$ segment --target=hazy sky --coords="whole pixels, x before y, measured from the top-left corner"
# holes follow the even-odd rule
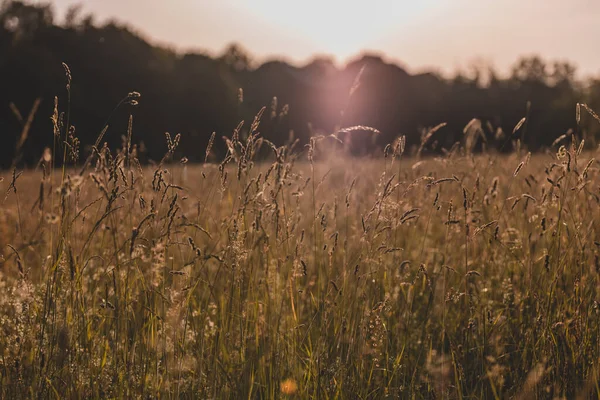
[[[304,0],[298,1],[272,0],[54,0],[55,9],[60,17],[70,4],[80,3],[85,12],[93,12],[100,22],[110,17],[127,22],[153,41],[169,44],[181,50],[198,49],[217,55],[229,42],[238,42],[259,60],[279,56],[296,63],[307,62],[314,53],[334,55],[341,63],[364,50],[380,51],[390,60],[398,62],[411,71],[430,69],[451,73],[477,59],[493,63],[500,71],[506,71],[519,55],[537,53],[549,59],[570,60],[578,66],[581,75],[600,74],[600,54],[597,49],[600,32],[600,0]]]

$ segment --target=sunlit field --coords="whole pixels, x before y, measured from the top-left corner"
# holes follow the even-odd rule
[[[129,131],[120,150],[97,146],[87,160],[78,158],[74,137],[64,136],[56,119],[57,149],[44,155],[36,170],[2,171],[0,221],[0,390],[2,398],[508,398],[583,398],[598,396],[600,248],[598,237],[599,172],[595,154],[573,135],[560,137],[546,154],[533,155],[518,149],[509,154],[472,154],[464,143],[439,156],[420,154],[431,135],[425,135],[421,150],[407,154],[402,137],[370,158],[350,158],[334,136],[313,138],[308,146],[275,146],[261,138],[258,118],[243,136],[237,131],[226,140],[229,149],[223,162],[192,165],[172,156],[184,146],[179,136],[166,135],[168,151],[161,163],[144,167],[137,161],[135,131]],[[67,169],[53,168],[55,159],[69,160]]]

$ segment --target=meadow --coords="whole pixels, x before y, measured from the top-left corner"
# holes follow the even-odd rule
[[[291,143],[280,148],[260,137],[260,117],[225,139],[228,150],[223,161],[192,165],[174,155],[186,145],[179,136],[166,135],[167,149],[164,159],[152,166],[139,163],[131,124],[119,150],[102,147],[101,134],[89,158],[81,160],[74,132],[65,129],[55,112],[55,148],[45,153],[36,169],[0,171],[0,397],[5,398],[453,398],[594,398],[599,396],[600,312],[599,166],[595,150],[586,149],[576,134],[558,138],[553,148],[535,156],[517,147],[509,155],[491,152],[474,155],[468,141],[440,155],[422,154],[435,130],[424,135],[421,148],[409,153],[401,137],[374,157],[354,158],[346,155],[336,135],[312,138],[306,148]],[[215,139],[214,135],[205,154],[208,160]],[[55,166],[58,157],[68,167]],[[126,101],[137,101],[135,92]]]

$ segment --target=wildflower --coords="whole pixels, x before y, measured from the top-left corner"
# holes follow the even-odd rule
[[[291,378],[289,378],[281,382],[280,388],[282,393],[286,395],[291,395],[297,392],[298,386],[295,380]]]

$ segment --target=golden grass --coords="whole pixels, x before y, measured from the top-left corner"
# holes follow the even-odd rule
[[[402,138],[386,148],[384,158],[348,159],[339,150],[335,135],[311,139],[308,150],[279,147],[259,137],[257,117],[244,139],[241,125],[227,141],[228,153],[221,164],[189,165],[174,159],[181,137],[167,135],[168,151],[158,167],[140,167],[132,140],[131,120],[122,150],[100,148],[103,130],[91,156],[77,168],[53,170],[51,153],[46,151],[37,171],[2,172],[0,222],[0,396],[4,398],[394,398],[573,398],[598,397],[600,251],[599,172],[596,156],[571,136],[569,145],[549,154],[474,155],[458,147],[442,158],[402,159],[405,145]],[[62,127],[55,118],[56,153],[80,162],[74,129]],[[132,91],[121,103],[136,103],[140,95]]]
[[[589,153],[578,155],[575,146],[556,155],[520,156],[456,156],[424,160],[354,160],[318,152],[318,143],[312,156],[331,159],[310,164],[276,147],[273,163],[254,163],[241,154],[241,142],[232,143],[231,165],[163,165],[157,169],[124,166],[125,154],[113,158],[104,152],[93,171],[79,179],[76,170],[68,171],[61,185],[59,172],[44,179],[45,200],[40,208],[40,172],[32,171],[20,175],[8,191],[13,176],[6,174],[1,186],[6,195],[0,214],[3,258],[0,277],[2,321],[0,372],[2,394],[9,398],[59,395],[66,398],[163,397],[273,398],[289,392],[303,398],[470,397],[502,398],[527,391],[542,397],[572,397],[594,382],[597,376],[599,311],[598,306],[598,166]]]

